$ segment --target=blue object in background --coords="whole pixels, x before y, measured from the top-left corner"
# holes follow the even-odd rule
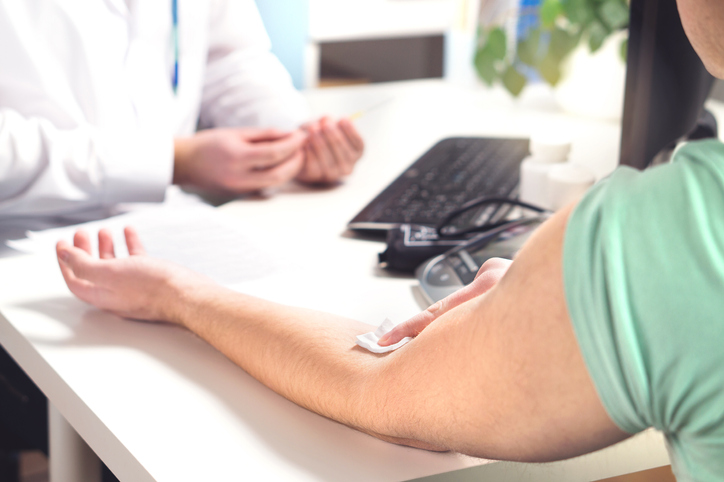
[[[517,29],[517,35],[519,39],[525,38],[527,35],[529,30],[539,26],[539,13],[541,4],[541,0],[520,0],[519,7],[519,13]]]
[[[272,43],[272,51],[279,59],[289,72],[296,88],[301,89],[306,87],[304,78],[305,66],[305,47],[308,39],[309,29],[309,2],[305,0],[256,0],[257,6]]]
[[[517,36],[518,40],[525,39],[529,34],[530,30],[539,27],[540,23],[540,9],[542,2],[541,0],[520,0],[519,7],[519,11],[517,23]],[[519,61],[516,65],[517,70],[525,76],[529,82],[533,83],[542,81],[540,75],[536,70],[525,64]],[[549,38],[549,34],[543,33],[541,36],[541,44],[547,44]]]

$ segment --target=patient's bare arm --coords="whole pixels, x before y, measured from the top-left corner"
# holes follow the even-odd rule
[[[614,425],[601,405],[578,348],[565,305],[562,275],[562,243],[569,210],[563,211],[544,224],[523,249],[500,281],[484,294],[465,301],[436,318],[411,343],[387,355],[374,355],[355,346],[354,336],[370,330],[371,326],[319,312],[284,306],[227,290],[176,266],[145,257],[133,231],[126,232],[130,252],[140,253],[125,259],[113,259],[108,235],[101,232],[101,259],[94,259],[88,254],[86,234],[76,235],[75,248],[60,242],[57,249],[61,268],[71,290],[84,300],[123,315],[143,319],[162,319],[183,325],[198,334],[267,386],[302,406],[386,440],[427,448],[448,449],[489,458],[536,461],[566,458],[612,444],[628,436]]]

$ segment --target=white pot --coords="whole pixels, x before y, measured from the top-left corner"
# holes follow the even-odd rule
[[[620,54],[621,43],[627,36],[627,31],[622,31],[610,36],[598,51],[591,55],[587,42],[582,42],[567,59],[562,68],[562,78],[555,90],[555,97],[562,108],[568,113],[601,119],[620,120],[622,115],[625,84],[626,65]]]

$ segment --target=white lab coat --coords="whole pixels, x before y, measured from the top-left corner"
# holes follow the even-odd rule
[[[269,50],[270,43],[253,0],[179,0],[179,82],[176,96],[171,85],[174,55],[171,0],[0,0],[0,221],[35,216],[50,216],[95,210],[122,202],[160,202],[173,174],[173,136],[193,134],[197,126],[249,126],[291,128],[308,119],[305,101],[293,87],[289,75]]]

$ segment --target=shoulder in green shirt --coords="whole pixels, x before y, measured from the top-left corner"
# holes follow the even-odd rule
[[[564,246],[564,282],[568,309],[581,350],[602,402],[614,422],[624,431],[635,433],[651,426],[664,432],[668,442],[674,470],[678,480],[715,481],[724,480],[724,145],[716,140],[688,143],[678,150],[672,163],[640,172],[627,168],[620,168],[588,193],[574,211],[568,223]]]

